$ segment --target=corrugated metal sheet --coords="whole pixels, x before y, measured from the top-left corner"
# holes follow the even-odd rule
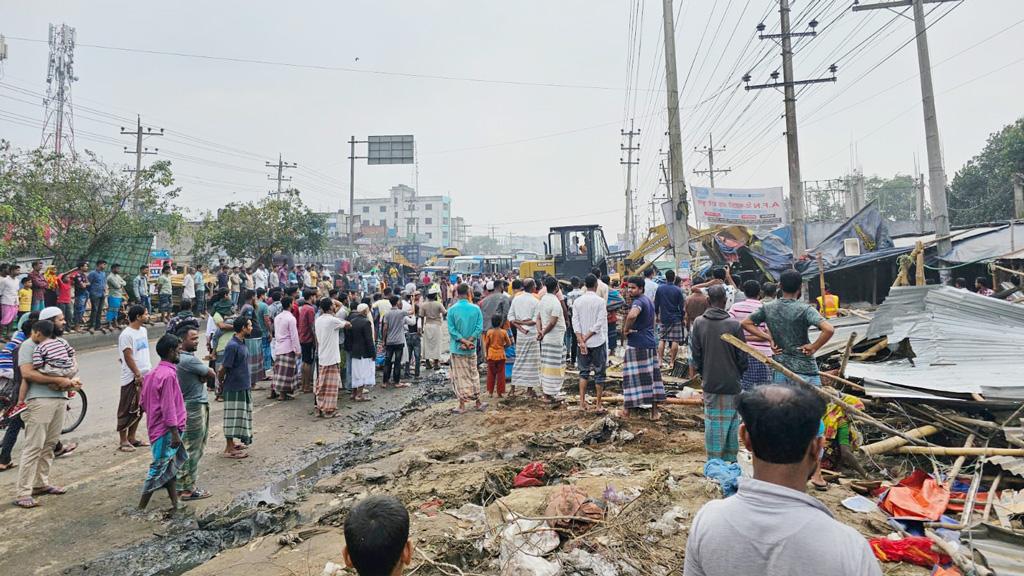
[[[961,539],[964,544],[981,555],[984,562],[997,576],[1024,576],[1024,536],[989,524],[983,524],[971,530],[962,534]]]
[[[891,348],[895,348],[903,339],[908,339],[916,358],[877,363],[851,362],[848,367],[848,375],[920,389],[946,393],[981,394],[987,398],[1007,400],[1024,400],[1024,321],[1024,307],[945,286],[895,287],[886,301],[879,309],[868,330],[868,337],[888,336]]]
[[[998,466],[1008,473],[1024,478],[1024,458],[1007,456],[994,456],[987,458],[987,462]]]

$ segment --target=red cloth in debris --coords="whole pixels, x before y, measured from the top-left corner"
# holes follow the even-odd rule
[[[976,511],[981,511],[984,509],[988,499],[988,492],[982,492],[980,491],[976,494],[974,507]],[[947,507],[947,511],[954,512],[962,512],[964,509],[964,503],[958,503],[950,502]],[[961,500],[966,501],[969,493],[961,492],[951,492],[950,496],[951,500]]]
[[[906,520],[920,520],[937,521],[947,508],[950,497],[950,491],[921,469],[917,469],[909,476],[903,479],[895,486],[889,489],[881,504],[881,508],[894,518]]]
[[[910,562],[916,565],[930,568],[938,564],[947,564],[952,561],[947,555],[937,553],[932,550],[932,542],[926,537],[911,536],[898,540],[890,540],[886,538],[876,538],[869,540],[869,545],[878,559],[885,562]]]
[[[963,576],[962,572],[955,566],[950,566],[945,568],[940,566],[936,566],[930,576]]]
[[[524,467],[522,471],[518,473],[514,480],[514,487],[516,488],[540,486],[544,483],[540,480],[544,475],[544,466],[543,462],[535,461],[528,464]]]

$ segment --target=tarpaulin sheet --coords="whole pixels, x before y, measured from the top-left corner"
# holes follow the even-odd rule
[[[745,250],[765,274],[777,280],[783,271],[791,268],[793,264],[793,252],[780,238],[771,234],[760,237],[744,226],[730,226],[719,229],[712,235],[705,237],[702,243],[705,249],[718,264],[738,261]]]
[[[999,259],[1024,248],[1024,224],[1015,224],[1012,230],[1008,224],[987,233],[955,241],[950,251],[944,254],[937,255],[939,259],[948,263],[966,263]]]
[[[901,480],[898,484],[887,491],[880,506],[885,511],[892,517],[902,520],[921,520],[934,521],[938,520],[948,506],[950,495],[949,491],[923,470],[917,469],[909,476]]]
[[[843,261],[847,257],[844,244],[845,239],[858,239],[860,246],[861,255],[873,252],[888,250],[894,246],[885,221],[874,202],[871,202],[856,214],[841,225],[820,243],[809,251],[810,254],[821,254],[827,270]]]
[[[874,538],[869,540],[869,544],[876,557],[883,562],[909,562],[919,566],[930,568],[938,564],[947,564],[951,562],[951,558],[944,554],[938,554],[932,550],[932,542],[928,537],[911,536],[896,540],[891,540],[887,538]]]

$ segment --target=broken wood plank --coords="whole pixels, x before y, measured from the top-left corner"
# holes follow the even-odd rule
[[[851,356],[859,360],[863,360],[874,357],[879,352],[888,346],[888,338],[885,337],[867,350],[863,352],[854,354]]]
[[[861,392],[865,392],[865,387],[839,376],[825,372],[819,371],[819,375],[823,378],[827,378],[844,385],[852,388]],[[871,402],[866,399],[860,399],[867,404]]]
[[[952,484],[954,483],[966,459],[966,455],[960,455],[955,461],[944,483],[947,489],[951,489]],[[972,447],[975,438],[975,434],[969,434],[966,439],[964,444],[964,448],[968,448]]]
[[[900,447],[904,446],[908,443],[905,439],[898,437],[892,437],[881,441],[866,445],[861,446],[860,449],[865,454],[872,455],[883,454]],[[941,430],[936,426],[932,425],[926,425],[912,429],[906,432],[907,435],[917,438],[923,438],[937,433]]]
[[[845,377],[845,372],[852,350],[853,345],[857,337],[857,332],[852,332],[847,342],[841,358],[841,362],[838,375],[841,379]],[[863,391],[863,387],[859,388]]]
[[[956,422],[969,426],[988,429],[998,433],[1001,429],[997,423],[961,416],[952,414],[946,416]]]

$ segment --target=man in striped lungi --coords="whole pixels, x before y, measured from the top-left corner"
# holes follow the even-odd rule
[[[560,290],[557,278],[549,276],[544,279],[544,284],[547,291],[540,301],[537,308],[537,322],[538,332],[537,339],[541,342],[540,363],[540,380],[543,393],[551,403],[557,402],[562,394],[562,386],[564,382],[565,360],[565,315],[563,305],[559,297]]]
[[[515,343],[515,361],[513,365],[510,397],[514,396],[517,388],[525,388],[531,396],[535,394],[534,390],[540,386],[540,342],[536,339],[537,332],[536,321],[538,302],[533,293],[535,285],[533,279],[525,279],[522,284],[523,291],[513,299],[509,312],[509,323],[516,331],[517,335]]]

